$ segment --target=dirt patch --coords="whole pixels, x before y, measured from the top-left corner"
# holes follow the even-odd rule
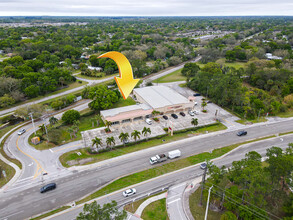
[[[86,159],[77,160],[73,160],[65,162],[70,166],[78,165],[82,165],[90,162],[94,159],[92,158],[84,158]]]

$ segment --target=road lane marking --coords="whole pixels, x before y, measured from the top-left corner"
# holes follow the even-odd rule
[[[179,199],[176,199],[172,201],[167,203],[169,205],[170,204],[178,201],[182,199],[181,198],[177,198]]]
[[[35,158],[21,150],[19,147],[18,142],[20,138],[20,136],[19,136],[16,141],[16,145],[19,151],[23,153],[25,155],[29,157],[37,164],[37,168],[34,176],[34,180],[39,174],[38,175],[40,168],[42,173],[43,170],[44,174],[46,172],[40,164]]]

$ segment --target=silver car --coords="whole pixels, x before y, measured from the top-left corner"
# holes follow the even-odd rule
[[[20,129],[18,132],[18,135],[21,135],[27,131],[23,128],[24,129]]]

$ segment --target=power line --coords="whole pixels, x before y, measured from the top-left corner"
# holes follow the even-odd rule
[[[227,196],[226,197],[229,201],[230,202],[238,206],[241,206],[244,210],[249,212],[253,215],[257,216],[257,217],[265,219],[269,219],[269,217],[265,216],[264,215],[260,213],[255,210],[252,209],[247,206],[245,206],[242,204],[231,198]],[[221,193],[210,191],[216,195],[221,196],[221,194],[219,194]]]
[[[250,205],[258,209],[267,213],[276,218],[280,219],[282,219],[277,216],[259,207],[249,202],[248,201],[241,198],[237,196],[230,192],[225,191],[225,193],[227,193],[244,201]],[[213,185],[216,187],[222,190],[224,190],[224,189],[216,185]]]

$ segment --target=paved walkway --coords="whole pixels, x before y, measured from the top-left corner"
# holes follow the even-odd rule
[[[154,196],[148,199],[141,204],[138,208],[135,213],[135,216],[139,217],[141,216],[144,209],[151,203],[161,199],[166,198],[168,193],[164,193],[160,194],[156,196]]]

